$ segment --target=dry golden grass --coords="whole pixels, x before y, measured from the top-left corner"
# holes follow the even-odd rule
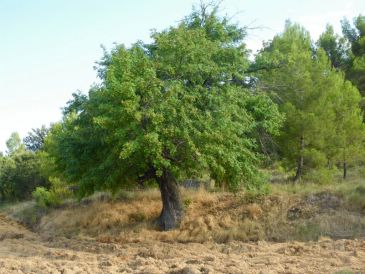
[[[40,219],[37,228],[43,235],[88,238],[96,238],[101,242],[139,242],[143,241],[188,242],[227,242],[232,240],[249,241],[267,240],[276,241],[301,240],[315,240],[320,237],[327,236],[335,238],[349,238],[365,236],[365,221],[364,202],[360,197],[363,193],[362,184],[347,185],[321,186],[310,189],[310,184],[303,187],[283,185],[273,187],[273,194],[265,196],[241,193],[208,192],[203,189],[195,190],[182,189],[182,197],[185,208],[185,215],[180,228],[172,231],[159,231],[156,221],[162,208],[160,194],[157,189],[131,192],[122,192],[113,197],[107,193],[98,193],[78,203],[70,202],[62,208],[52,210]]]

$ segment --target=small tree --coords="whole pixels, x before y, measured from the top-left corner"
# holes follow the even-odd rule
[[[10,200],[14,201],[19,200],[23,200],[31,197],[32,191],[38,186],[47,186],[47,180],[41,174],[41,170],[42,160],[37,153],[25,149],[25,147],[22,143],[18,133],[13,133],[7,142],[8,152],[7,156],[0,156],[0,195],[2,200]]]
[[[361,96],[358,90],[349,82],[347,81],[343,83],[341,90],[336,98],[335,108],[336,116],[335,125],[336,123],[336,132],[334,138],[334,153],[335,151],[334,159],[342,163],[343,171],[343,178],[346,179],[347,177],[348,164],[355,162],[357,160],[364,158],[364,151],[363,147],[365,139],[365,127],[363,121],[363,116],[360,108]]]
[[[354,27],[353,28],[347,19],[342,21],[342,30],[345,37],[351,45],[350,64],[346,71],[346,75],[348,79],[352,81],[357,87],[362,95],[365,96],[365,33],[365,15],[360,15],[354,18],[353,23]],[[363,104],[363,110],[365,107]]]
[[[18,133],[17,132],[13,132],[7,141],[6,140],[7,152],[8,154],[12,154],[23,146],[21,142],[21,139]]]
[[[147,180],[154,180],[158,183],[161,193],[163,208],[159,219],[162,229],[172,229],[180,223],[183,213],[177,180],[189,177],[200,177],[202,173],[208,174],[219,183],[224,183],[232,189],[260,187],[263,181],[257,169],[261,157],[257,152],[255,133],[259,125],[269,133],[277,133],[282,119],[275,105],[267,98],[260,100],[251,100],[262,95],[253,95],[241,84],[244,80],[244,72],[248,64],[247,51],[243,42],[245,31],[216,15],[217,10],[215,6],[212,10],[195,11],[178,25],[161,32],[154,32],[152,36],[153,42],[147,45],[138,42],[129,49],[118,45],[100,61],[98,71],[103,83],[91,89],[87,98],[78,101],[82,104],[70,102],[69,111],[77,104],[77,109],[67,112],[62,123],[53,129],[50,135],[49,152],[55,159],[55,163],[69,181],[80,183],[80,194],[84,195],[99,189],[115,189],[135,183],[142,183]],[[268,109],[275,115],[269,118],[262,114]],[[256,117],[261,121],[256,124]]]
[[[42,150],[42,149],[44,145],[45,139],[47,135],[49,130],[46,126],[42,125],[42,126],[43,127],[39,128],[32,129],[32,131],[28,133],[28,134],[23,140],[23,142],[26,148],[31,151],[35,151],[34,152]]]
[[[0,160],[0,194],[2,200],[10,200],[12,201],[23,200],[31,197],[31,193],[38,186],[47,186],[47,181],[40,173],[40,159],[35,153],[21,149],[14,153],[1,159]]]

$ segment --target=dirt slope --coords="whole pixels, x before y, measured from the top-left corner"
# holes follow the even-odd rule
[[[91,239],[70,239],[58,237],[50,237],[46,238],[31,232],[22,226],[0,214],[0,273],[161,273],[334,273],[342,271],[365,272],[365,240],[338,240],[322,239],[318,242],[306,242],[270,243],[262,241],[255,243],[232,242],[227,244],[207,243],[203,244],[195,243],[170,243],[155,241],[122,244],[118,243],[104,243]]]

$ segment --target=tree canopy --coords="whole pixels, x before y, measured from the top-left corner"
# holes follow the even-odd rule
[[[352,27],[347,19],[342,21],[342,27],[344,36],[350,44],[350,65],[346,71],[348,77],[359,89],[363,96],[365,95],[365,16],[360,15],[355,18]]]
[[[335,60],[329,60],[326,54],[333,49],[318,49],[313,51],[309,33],[299,25],[287,22],[284,32],[276,36],[256,57],[256,66],[270,67],[274,69],[262,70],[258,73],[258,88],[266,90],[277,104],[286,117],[282,133],[278,139],[280,152],[289,167],[296,167],[295,181],[299,180],[305,169],[324,167],[335,157],[337,149],[345,147],[345,150],[349,149],[351,134],[359,135],[354,143],[362,144],[364,134],[361,120],[361,111],[359,107],[360,96],[356,88],[344,79],[344,74],[334,68],[337,61],[338,55],[331,55]],[[328,40],[336,41],[330,28],[321,36],[319,45],[328,46]],[[335,46],[334,51],[338,52]]]
[[[260,156],[255,132],[260,128],[270,134],[277,134],[281,125],[282,117],[274,103],[266,96],[260,93],[253,93],[242,85],[249,62],[244,41],[244,29],[232,24],[225,18],[218,17],[215,8],[209,11],[195,11],[178,25],[159,32],[152,32],[152,44],[135,43],[130,49],[120,44],[105,55],[98,68],[102,83],[92,88],[82,102],[76,97],[68,106],[77,105],[77,110],[66,113],[62,123],[54,129],[51,148],[57,164],[69,181],[79,182],[81,194],[87,194],[99,189],[115,189],[148,180],[157,180],[162,193],[163,207],[160,222],[163,229],[170,229],[179,223],[182,213],[176,180],[207,174],[219,184],[224,184],[231,189],[260,187],[263,181],[258,170]],[[269,110],[270,116],[264,115]]]

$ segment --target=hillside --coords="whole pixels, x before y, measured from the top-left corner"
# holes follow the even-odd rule
[[[158,231],[154,221],[159,215],[161,204],[156,190],[133,193],[124,192],[113,198],[105,193],[100,193],[79,203],[70,201],[60,208],[39,213],[32,202],[8,207],[3,210],[10,218],[2,214],[0,220],[0,269],[5,273],[357,273],[365,270],[365,250],[364,229],[365,225],[363,209],[347,208],[346,197],[335,191],[327,191],[323,189],[316,193],[285,194],[276,190],[270,196],[236,195],[224,193],[208,193],[204,191],[184,191],[184,203],[186,207],[186,215],[180,229],[166,232]],[[33,232],[14,221],[21,221],[32,227]],[[35,218],[37,211],[39,215],[38,221],[31,223]]]

